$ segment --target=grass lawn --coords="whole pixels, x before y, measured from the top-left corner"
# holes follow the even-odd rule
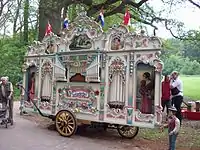
[[[187,121],[185,120],[184,119],[183,124],[179,133],[179,135],[177,139],[177,150],[200,150],[200,134],[199,136],[200,130],[200,123],[197,121],[191,122],[193,121]],[[157,146],[158,147],[162,147],[158,150],[162,150],[167,149],[168,145],[168,133],[166,128],[165,131],[160,133],[158,129],[141,129],[137,137],[135,137],[139,139],[139,141],[143,141],[143,145],[147,145],[148,143],[149,148],[153,150],[156,144]],[[146,139],[146,141],[142,140],[145,139]]]
[[[181,76],[180,78],[183,82],[184,90],[183,88],[184,92],[184,96],[185,96],[192,99],[193,100],[200,100],[200,76]]]

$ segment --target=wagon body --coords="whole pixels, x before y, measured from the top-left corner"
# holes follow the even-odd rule
[[[32,91],[33,100],[41,111],[42,113],[56,116],[62,110],[66,110],[74,114],[77,119],[86,121],[130,126],[153,128],[161,123],[162,119],[162,110],[160,101],[161,75],[163,65],[159,57],[161,46],[160,40],[156,37],[145,36],[144,33],[138,34],[130,33],[126,27],[121,25],[120,26],[111,28],[105,33],[99,25],[82,12],[70,25],[68,30],[65,30],[60,37],[53,34],[45,37],[42,42],[35,42],[30,46],[25,58],[23,69],[24,74],[23,81],[23,85],[27,91]],[[143,109],[145,95],[142,95],[142,86],[143,76],[146,71],[150,74],[150,81],[152,84],[149,95],[145,98],[150,100],[148,108],[151,112],[145,112]],[[36,111],[32,102],[26,94],[22,93],[22,97],[24,100],[22,104],[22,108],[27,111]],[[34,71],[34,77],[31,77]]]

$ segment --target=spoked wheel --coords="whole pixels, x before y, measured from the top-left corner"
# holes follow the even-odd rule
[[[128,139],[132,139],[133,138],[137,135],[139,131],[139,127],[129,126],[123,126],[119,125],[117,129],[119,134],[123,137]]]
[[[56,128],[60,135],[67,137],[70,137],[71,136],[76,132],[77,128],[77,123],[76,119],[73,114],[70,111],[64,110],[60,111],[59,111],[56,116],[55,122],[56,124]]]

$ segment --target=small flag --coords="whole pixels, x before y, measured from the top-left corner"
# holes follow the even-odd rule
[[[104,25],[104,18],[103,11],[102,9],[98,17],[98,21],[102,22],[101,23],[102,28]]]
[[[68,29],[69,23],[68,18],[65,18],[64,22],[63,23],[63,27],[64,29]]]
[[[130,16],[130,14],[127,7],[124,17],[124,25],[129,25],[127,26],[131,25],[130,18],[131,20]]]
[[[48,20],[48,24],[46,28],[45,35],[46,36],[50,34],[51,32],[52,34],[52,28],[50,23],[49,22]]]

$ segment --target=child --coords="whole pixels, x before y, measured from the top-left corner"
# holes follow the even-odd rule
[[[163,110],[162,109],[163,113],[166,105],[167,111],[167,116],[169,112],[168,111],[171,104],[170,97],[170,93],[171,95],[170,90],[171,90],[170,87],[170,80],[168,75],[165,75],[164,80],[162,83],[162,95],[161,99]]]
[[[169,108],[169,112],[168,123],[167,125],[163,125],[162,128],[161,126],[162,132],[164,127],[168,127],[169,139],[169,150],[175,150],[176,144],[176,140],[180,127],[180,121],[176,116],[177,109],[173,106]]]

